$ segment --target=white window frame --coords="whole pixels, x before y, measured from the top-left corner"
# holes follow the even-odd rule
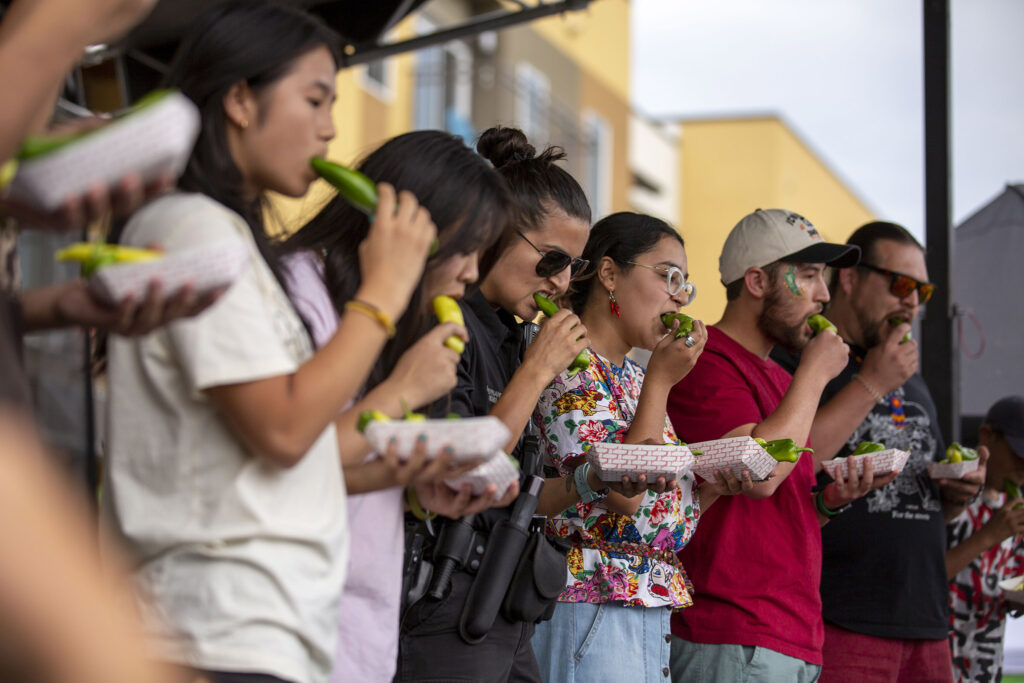
[[[549,120],[551,108],[551,85],[548,76],[529,62],[521,61],[515,65],[515,118],[517,124],[535,146],[545,146],[549,141]]]
[[[585,109],[581,114],[581,128],[585,141],[584,162],[585,188],[595,220],[608,215],[611,211],[614,129],[607,119],[594,109]]]

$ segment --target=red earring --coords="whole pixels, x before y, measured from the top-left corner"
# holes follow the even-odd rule
[[[621,313],[619,305],[617,303],[613,291],[609,291],[609,305],[611,313],[617,317],[621,317]]]

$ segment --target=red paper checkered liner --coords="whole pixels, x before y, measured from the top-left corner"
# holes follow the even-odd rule
[[[185,167],[200,128],[200,117],[197,107],[182,93],[169,93],[157,102],[113,121],[99,129],[44,155],[22,162],[9,187],[10,196],[47,210],[54,210],[69,198],[83,194],[94,184],[110,185],[132,172],[139,173],[144,181],[149,182],[164,174],[177,178]]]
[[[713,480],[715,471],[728,468],[739,479],[744,469],[750,469],[752,480],[757,481],[763,480],[776,468],[777,461],[749,436],[742,436],[688,444],[689,448],[696,460],[693,471],[705,480]]]
[[[822,468],[835,479],[835,471],[842,466],[845,475],[847,466],[846,459],[852,459],[856,464],[856,470],[859,477],[863,473],[864,462],[869,459],[873,462],[874,473],[878,474],[902,470],[909,457],[909,452],[897,449],[887,449],[887,450],[855,456],[842,457],[822,462]]]
[[[954,463],[926,462],[928,473],[930,478],[935,479],[958,479],[970,472],[977,470],[979,463],[979,459],[972,459]]]
[[[686,446],[670,445],[630,444],[599,442],[592,445],[586,454],[587,459],[601,480],[619,482],[624,475],[635,482],[641,473],[646,475],[649,482],[663,476],[668,480],[678,479],[692,467],[694,458]]]
[[[493,484],[499,497],[503,495],[509,486],[519,478],[519,470],[510,457],[500,450],[496,450],[488,460],[465,474],[456,478],[444,480],[446,484],[451,488],[458,490],[467,482],[472,486],[472,495],[481,495],[488,485]]]
[[[500,419],[489,416],[455,419],[436,419],[420,421],[393,420],[388,422],[380,421],[369,422],[364,433],[367,440],[378,453],[386,450],[391,439],[395,439],[399,457],[405,459],[409,457],[416,445],[420,434],[426,435],[426,450],[429,458],[438,455],[444,447],[449,446],[453,448],[453,462],[463,462],[490,458],[506,444],[509,438],[509,431]]]
[[[136,301],[143,301],[150,281],[155,279],[160,281],[164,296],[171,296],[186,284],[191,284],[197,293],[201,295],[229,285],[239,276],[250,257],[249,248],[240,240],[229,240],[215,244],[169,252],[157,260],[143,262],[112,264],[99,268],[89,280],[89,288],[100,299],[112,304],[122,301],[126,296],[133,295]]]

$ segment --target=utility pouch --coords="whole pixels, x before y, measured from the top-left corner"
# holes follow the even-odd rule
[[[508,621],[534,623],[552,618],[558,595],[565,589],[567,578],[567,556],[570,546],[558,540],[548,538],[542,530],[532,532],[518,563],[502,606],[502,614]]]

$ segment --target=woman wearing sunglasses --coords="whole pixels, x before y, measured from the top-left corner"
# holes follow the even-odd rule
[[[675,444],[678,440],[666,415],[668,393],[694,366],[707,338],[704,324],[697,320],[689,336],[670,335],[659,318],[688,304],[696,290],[686,281],[687,261],[682,238],[662,220],[634,213],[616,213],[595,224],[583,254],[590,264],[573,287],[571,303],[590,333],[589,367],[572,376],[563,371],[541,396],[537,417],[549,476],[538,511],[549,515],[548,532],[571,542],[566,585],[551,621],[539,624],[532,643],[545,681],[663,681],[669,669],[671,612],[692,605],[691,587],[675,555],[691,538],[701,511],[722,494],[734,494],[753,485],[747,472],[741,485],[728,470],[719,473],[716,481],[697,485],[691,473],[670,484],[661,477],[646,490],[643,474],[637,485],[601,482],[584,458],[588,446],[598,442]],[[653,351],[647,371],[627,356],[633,347]]]
[[[483,134],[476,147],[506,181],[514,199],[510,223],[496,244],[482,255],[480,288],[460,301],[470,339],[457,367],[458,383],[449,396],[435,404],[435,414],[456,413],[463,416],[493,415],[504,421],[512,436],[504,451],[518,456],[517,445],[543,390],[588,344],[586,329],[574,313],[564,309],[546,321],[530,345],[523,350],[523,334],[517,319],[530,320],[538,315],[534,292],[556,299],[567,291],[572,273],[586,265],[579,259],[590,228],[590,209],[580,185],[555,162],[565,157],[561,150],[552,147],[538,155],[521,130],[494,127]],[[472,646],[460,639],[457,626],[473,576],[461,570],[453,575],[447,595],[439,601],[427,596],[411,606],[403,617],[397,680],[541,681],[530,643],[534,624],[510,621],[499,613],[485,640]],[[484,538],[498,520],[509,518],[508,499],[503,506],[475,516],[472,527]]]

